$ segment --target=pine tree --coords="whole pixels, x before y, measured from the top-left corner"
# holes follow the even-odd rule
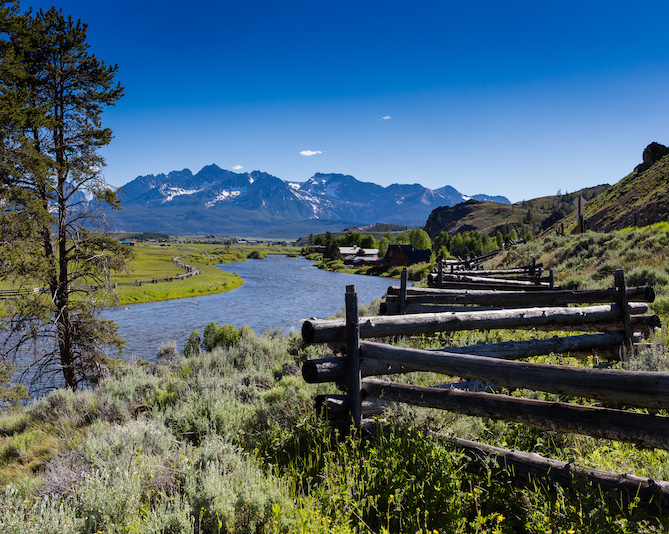
[[[39,287],[41,292],[7,304],[3,321],[5,358],[26,354],[28,342],[32,343],[34,358],[29,373],[42,381],[60,372],[66,385],[73,389],[99,376],[105,356],[103,345],[115,346],[120,352],[122,342],[113,323],[99,317],[98,310],[102,302],[97,287],[110,288],[110,275],[113,269],[123,268],[130,250],[104,234],[89,231],[95,224],[103,221],[104,206],[121,207],[116,195],[100,175],[104,162],[97,150],[111,142],[112,132],[101,125],[101,114],[106,107],[114,105],[123,93],[122,86],[114,82],[117,66],[106,66],[87,50],[86,25],[65,16],[55,8],[19,14],[15,5],[0,10],[0,225],[2,231],[0,276],[26,287]]]

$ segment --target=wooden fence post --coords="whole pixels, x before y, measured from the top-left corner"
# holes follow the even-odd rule
[[[408,274],[408,268],[404,267],[401,274],[400,296],[399,300],[400,314],[403,315],[406,313],[406,306],[407,302],[406,302]]]
[[[627,294],[623,269],[617,269],[614,274],[615,284],[619,297],[619,303],[621,310],[623,325],[625,334],[622,349],[621,358],[623,362],[629,363],[631,353],[632,349],[633,337],[634,332],[632,327]]]
[[[362,421],[362,410],[360,358],[360,341],[359,332],[358,299],[354,284],[346,287],[345,301],[346,313],[346,344],[347,366],[347,375],[346,384],[349,408],[351,417],[356,428],[360,429]]]
[[[438,282],[437,287],[442,289],[443,285],[443,260],[438,261]]]

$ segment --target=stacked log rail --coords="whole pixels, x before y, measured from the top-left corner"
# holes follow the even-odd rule
[[[525,307],[566,306],[573,304],[590,304],[614,302],[617,294],[616,289],[584,290],[558,290],[538,292],[464,289],[408,288],[404,289],[405,299],[405,313],[418,313],[448,311],[458,311],[454,306],[464,307],[513,308]],[[403,288],[391,286],[387,290],[385,302],[381,304],[381,315],[400,314],[400,297]],[[639,286],[626,288],[628,302],[653,302],[655,298],[654,290],[648,286]]]
[[[26,297],[26,296],[40,294],[42,290],[41,288],[31,288],[27,289],[10,289],[12,290],[4,289],[0,289],[0,299],[14,299]]]
[[[470,270],[469,268],[456,270],[455,265],[439,261],[437,271],[428,275],[428,283],[429,287],[446,288],[473,289],[500,289],[545,290],[554,288],[554,274],[551,269],[547,276],[543,276],[543,264],[538,264],[534,260],[532,265],[511,269],[488,270],[480,269]],[[450,266],[450,272],[447,271]]]
[[[647,287],[626,288],[623,271],[616,271],[615,288],[597,291],[528,293],[538,307],[460,312],[439,312],[409,315],[358,317],[354,286],[346,288],[346,318],[341,320],[307,320],[302,325],[302,337],[306,343],[330,343],[346,355],[304,362],[302,376],[310,383],[335,382],[346,394],[320,396],[316,402],[332,420],[343,417],[361,429],[374,425],[364,417],[379,412],[385,402],[398,402],[451,411],[455,413],[523,423],[538,429],[578,434],[633,443],[639,446],[669,450],[669,417],[655,414],[659,410],[669,410],[669,373],[635,371],[534,363],[520,360],[541,354],[607,352],[615,359],[629,359],[634,336],[661,326],[658,316],[646,314],[655,294]],[[378,340],[406,336],[464,330],[529,329],[590,333],[524,341],[424,350],[396,347]],[[510,390],[531,390],[596,401],[595,405],[554,402],[447,387],[425,387],[389,381],[391,375],[412,372],[430,372],[468,380],[480,381]],[[647,479],[639,479],[640,496],[669,498],[669,483],[653,483]],[[475,299],[492,298],[492,292],[427,293],[441,299]],[[633,480],[628,477],[588,472],[594,481],[608,488],[612,480]],[[513,469],[515,457],[523,453],[522,468],[527,469],[527,453],[495,449],[495,455],[503,455]],[[530,469],[534,474],[549,473],[556,460],[538,459],[538,465]],[[633,484],[621,484],[618,488],[631,498],[635,497]],[[481,450],[485,445],[469,444],[470,451]],[[598,305],[585,306],[589,299]],[[367,378],[382,375],[384,380]]]

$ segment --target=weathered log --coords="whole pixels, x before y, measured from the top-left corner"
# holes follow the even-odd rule
[[[406,293],[408,285],[408,271],[406,267],[402,269],[401,277],[401,281],[399,299],[399,313],[404,315],[406,304]]]
[[[535,400],[496,394],[465,392],[453,389],[441,389],[373,380],[363,380],[362,385],[363,393],[368,397],[445,410],[466,415],[498,419],[522,423],[542,430],[587,435],[598,438],[609,439],[631,443],[644,447],[669,449],[669,418],[614,409]]]
[[[491,285],[499,287],[520,288],[533,289],[538,287],[546,289],[550,286],[547,280],[535,278],[531,281],[514,280],[510,279],[465,275],[450,273],[443,273],[443,284],[447,286],[452,283],[462,283],[486,285]]]
[[[489,282],[491,283],[470,282],[444,281],[441,287],[443,289],[466,290],[482,290],[493,291],[497,290],[504,291],[520,290],[530,292],[536,292],[553,291],[554,289],[548,284],[539,285],[531,284],[532,285],[513,286],[511,281],[504,284]],[[428,279],[428,284],[431,289],[433,287]]]
[[[456,290],[425,288],[407,288],[407,298],[409,302],[425,304],[468,304],[490,306],[508,307],[512,306],[519,307],[561,306],[571,304],[583,304],[618,303],[620,299],[618,291],[614,288],[597,290],[556,290],[545,292],[506,291],[462,290]],[[626,288],[627,301],[632,302],[653,302],[655,298],[655,293],[651,286],[639,286]],[[386,291],[389,299],[396,298],[399,294],[399,288],[392,286]]]
[[[457,347],[445,347],[439,350],[459,354],[469,354],[501,359],[516,360],[530,357],[552,354],[569,354],[573,356],[579,356],[596,354],[601,358],[608,360],[615,361],[619,359],[619,349],[624,341],[624,334],[620,332],[609,332],[607,333],[560,337],[556,336],[546,339],[519,341],[513,341]]]
[[[620,331],[602,334],[589,334],[577,336],[561,337],[539,340],[515,341],[459,347],[446,347],[439,351],[460,354],[465,354],[512,360],[553,353],[588,354],[595,352],[601,357],[612,360],[618,360],[618,349],[624,341],[624,336]],[[304,361],[302,367],[302,375],[307,383],[316,383],[339,382],[343,381],[346,375],[346,358],[340,357]],[[402,365],[391,365],[369,358],[362,358],[360,362],[361,377],[396,374],[407,372],[406,368]]]
[[[490,282],[503,284],[506,281],[513,283],[509,285],[528,285],[526,286],[536,285],[543,281],[536,277],[533,277],[533,281],[525,283],[517,283],[521,281],[511,280],[507,280],[500,278],[493,278],[480,275],[481,274],[470,275],[458,272],[459,273],[444,273],[444,281],[445,283],[450,281],[455,282],[484,283],[488,283]]]
[[[350,412],[347,395],[343,394],[329,394],[327,395],[317,395],[315,401],[316,410],[319,415],[324,416],[330,420],[350,419]],[[361,412],[363,416],[369,416],[382,414],[385,409],[391,404],[380,399],[369,399],[361,402]]]
[[[435,432],[429,432],[429,435],[449,446],[462,450],[470,459],[486,468],[501,469],[514,480],[521,484],[526,484],[533,479],[546,479],[552,483],[567,487],[578,481],[585,481],[601,489],[622,496],[621,503],[623,507],[638,498],[649,512],[663,513],[669,496],[669,482],[650,479],[629,474],[621,474],[580,466],[572,462],[565,462],[545,457],[538,454],[506,449],[455,437],[446,437]],[[364,427],[368,436],[375,437],[394,431],[389,424],[369,419],[364,421]]]
[[[561,307],[549,308],[532,308],[470,312],[449,312],[395,316],[384,316],[364,317],[360,319],[360,337],[366,338],[424,334],[438,332],[483,329],[533,329],[584,331],[615,331],[622,330],[622,319],[619,305],[601,305],[597,306],[570,308]],[[308,343],[325,343],[345,340],[345,322],[341,320],[304,320],[302,327],[302,337]],[[656,316],[634,316],[632,326],[634,331],[644,331],[660,322]]]
[[[411,349],[370,342],[361,342],[360,356],[392,365],[402,365],[406,371],[425,371],[491,382],[501,387],[537,390],[562,395],[595,399],[608,403],[655,409],[669,409],[669,373],[584,368],[504,360],[472,355],[458,354],[452,352]]]
[[[346,384],[349,406],[351,417],[356,428],[360,428],[362,419],[361,408],[361,395],[360,384],[361,380],[359,346],[360,341],[359,330],[359,321],[357,293],[355,293],[355,286],[351,285],[346,287],[345,299],[346,327],[345,333],[347,361],[346,370],[347,374],[346,379]]]
[[[514,308],[514,306],[499,307],[481,306],[438,305],[424,304],[414,304],[412,299],[407,302],[405,309],[405,314],[434,313],[467,311],[465,312],[478,311],[484,311],[506,309]],[[387,298],[385,302],[381,302],[379,311],[380,315],[396,315],[400,314],[400,306],[395,297]],[[631,315],[640,315],[645,313],[650,309],[647,303],[635,303],[629,309]],[[521,307],[528,307],[527,304]]]
[[[624,346],[622,352],[622,358],[624,362],[628,363],[631,355],[634,332],[632,328],[630,313],[630,309],[628,303],[624,273],[623,269],[617,269],[614,274],[615,286],[619,294],[619,303],[622,315],[622,319],[625,336]]]
[[[527,267],[504,269],[490,269],[468,270],[461,270],[457,271],[457,275],[474,276],[499,276],[528,275],[532,270],[532,266]],[[539,271],[542,269],[538,267],[535,270]]]
[[[405,309],[405,314],[433,313],[437,312],[476,311],[495,310],[504,309],[500,307],[478,306],[474,307],[470,306],[446,305],[415,304],[408,300]],[[379,315],[401,315],[399,302],[386,299],[387,301],[380,303]]]
[[[608,492],[614,492],[624,497],[622,502],[626,504],[633,501],[638,497],[643,503],[652,503],[654,510],[662,510],[669,498],[669,482],[650,479],[629,474],[621,474],[580,466],[573,463],[560,461],[544,457],[537,454],[505,449],[455,437],[439,437],[446,442],[463,450],[471,458],[487,467],[492,463],[502,468],[514,478],[522,482],[528,481],[529,477],[547,479],[562,486],[567,486],[578,480],[584,480]]]

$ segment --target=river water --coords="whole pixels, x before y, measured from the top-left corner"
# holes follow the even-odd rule
[[[304,319],[313,317],[324,318],[333,315],[343,307],[346,285],[355,285],[360,305],[369,304],[373,299],[382,297],[390,285],[399,285],[399,281],[394,279],[329,272],[315,268],[311,260],[270,254],[266,259],[223,264],[217,267],[229,272],[235,272],[244,279],[244,285],[232,291],[205,296],[133,305],[108,309],[102,314],[119,324],[119,333],[126,341],[124,357],[140,357],[146,360],[154,359],[160,346],[168,342],[176,341],[179,352],[194,329],[202,334],[206,325],[213,320],[219,325],[233,324],[238,328],[246,324],[259,334],[268,329],[278,328],[285,332],[299,330]]]

